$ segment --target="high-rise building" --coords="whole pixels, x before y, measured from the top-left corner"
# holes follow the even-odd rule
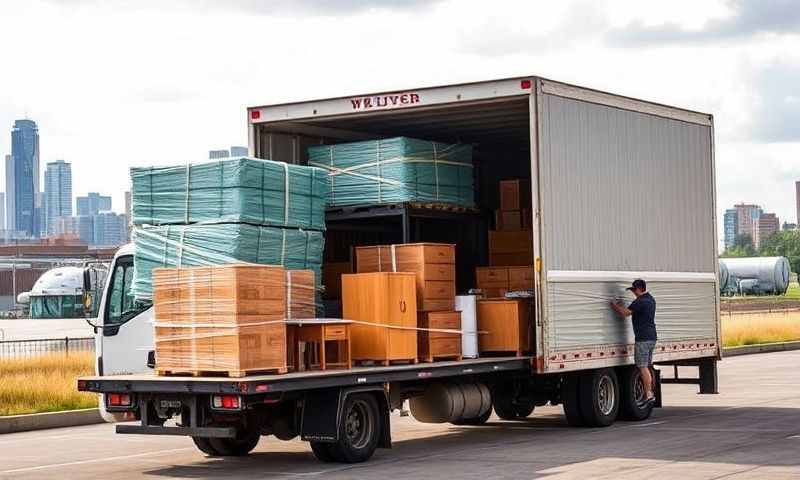
[[[773,213],[762,213],[759,217],[757,221],[758,228],[756,229],[754,239],[754,247],[758,249],[767,238],[780,230],[780,224],[777,215]]]
[[[796,191],[796,210],[797,216],[796,221],[799,226],[800,224],[800,181],[796,181],[795,183]]]
[[[93,245],[98,246],[109,246],[107,247],[119,246],[127,242],[127,226],[128,222],[126,216],[117,214],[113,212],[105,211],[93,216],[94,237],[93,241]]]
[[[5,194],[4,192],[0,192],[0,231],[5,231],[6,228],[5,225],[6,218],[5,213]],[[5,235],[2,236],[5,237]]]
[[[60,217],[68,217],[72,215],[72,181],[71,164],[61,160],[48,163],[45,171],[44,182],[44,204],[46,232],[48,236],[57,234],[57,219]]]
[[[130,241],[131,235],[131,225],[132,221],[131,212],[132,202],[131,191],[125,191],[125,215],[127,220],[126,229],[126,241]]]
[[[12,150],[11,154],[13,166],[11,173],[14,185],[14,229],[22,234],[33,237],[38,237],[41,223],[39,218],[41,206],[39,164],[39,139],[38,128],[35,122],[31,120],[15,120],[12,132]]]
[[[247,156],[248,154],[248,149],[247,147],[239,146],[231,146],[230,149],[230,156],[233,157],[238,157]]]
[[[112,200],[110,196],[103,196],[96,192],[91,192],[86,196],[76,198],[76,211],[77,215],[96,215],[102,211],[108,211],[112,210]]]
[[[228,158],[230,155],[228,150],[210,150],[209,153],[209,159],[217,159]]]
[[[724,216],[724,244],[726,249],[729,249],[735,246],[735,241],[738,230],[738,215],[736,209],[726,209]]]
[[[758,220],[763,211],[760,206],[752,204],[746,204],[742,203],[734,206],[737,212],[737,217],[738,221],[737,228],[737,234],[740,235],[747,234],[755,243],[755,238],[758,225]]]
[[[15,186],[14,181],[15,177],[14,172],[14,166],[13,157],[10,155],[5,155],[5,169],[6,205],[5,203],[6,209],[7,220],[4,226],[5,230],[9,232],[15,231]]]
[[[94,216],[77,216],[61,217],[57,219],[56,224],[57,225],[56,232],[59,235],[63,235],[78,236],[83,244],[94,245]]]

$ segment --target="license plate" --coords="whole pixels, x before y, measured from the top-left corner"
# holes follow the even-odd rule
[[[160,400],[160,404],[161,408],[181,408],[182,405],[180,401],[176,400]]]

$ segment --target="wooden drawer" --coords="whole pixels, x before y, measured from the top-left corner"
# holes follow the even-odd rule
[[[532,231],[489,231],[489,249],[490,253],[513,253],[531,251],[533,248]],[[515,264],[520,265],[531,264],[531,261],[526,263]]]
[[[476,278],[479,289],[483,285],[488,285],[491,283],[501,283],[504,285],[508,283],[509,279],[509,272],[507,268],[487,267],[476,267]]]
[[[325,331],[324,335],[326,340],[343,340],[347,338],[347,328],[343,325],[325,325]]]
[[[425,281],[423,287],[422,293],[421,295],[423,299],[438,299],[455,298],[455,283],[451,281]]]
[[[418,327],[422,329],[436,329],[461,331],[461,313],[457,311],[437,311],[435,312],[420,312],[418,316]],[[426,335],[430,338],[447,338],[455,336],[460,338],[460,334],[456,333],[420,330],[420,334]]]

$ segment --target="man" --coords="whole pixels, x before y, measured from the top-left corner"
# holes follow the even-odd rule
[[[635,339],[635,365],[639,368],[645,390],[645,400],[639,405],[643,407],[648,406],[655,402],[655,397],[653,391],[653,380],[650,370],[652,363],[653,353],[657,339],[655,320],[656,303],[654,298],[647,292],[646,283],[643,279],[636,279],[628,289],[637,297],[627,308],[615,302],[610,303],[613,310],[623,318],[631,316]]]

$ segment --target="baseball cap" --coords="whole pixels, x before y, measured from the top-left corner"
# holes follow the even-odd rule
[[[630,290],[639,289],[643,291],[646,291],[646,282],[641,279],[637,279],[632,282],[632,286],[627,288],[626,290]]]

